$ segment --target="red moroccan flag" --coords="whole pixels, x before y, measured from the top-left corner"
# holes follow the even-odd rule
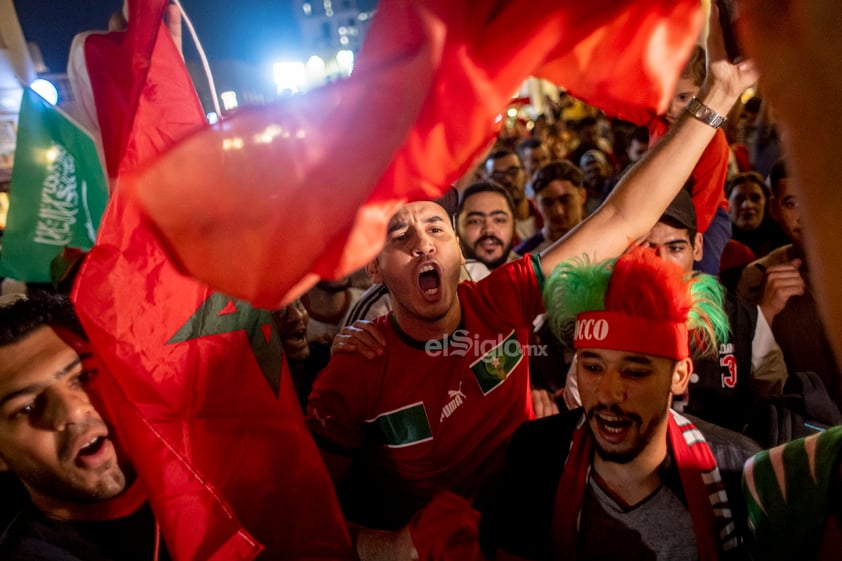
[[[402,201],[438,196],[470,167],[496,132],[495,120],[525,78],[534,72],[564,85],[574,94],[599,92],[607,101],[656,109],[665,108],[682,65],[702,25],[699,0],[593,0],[589,2],[553,0],[381,0],[352,77],[342,82],[271,107],[250,110],[188,139],[138,173],[137,196],[160,230],[179,265],[208,284],[263,306],[273,306],[298,294],[320,277],[336,278],[361,266],[380,250],[390,212]]]
[[[203,114],[180,55],[160,23],[167,0],[131,2],[128,31],[87,37],[85,52],[111,175],[118,180],[101,225],[98,241],[81,269],[72,295],[83,323],[105,367],[101,398],[119,439],[139,473],[173,558],[178,561],[209,559],[253,559],[263,547],[267,559],[336,560],[352,558],[346,529],[328,476],[304,423],[282,356],[280,340],[267,312],[230,298],[176,272],[152,233],[152,226],[126,194],[125,174],[205,122]]]

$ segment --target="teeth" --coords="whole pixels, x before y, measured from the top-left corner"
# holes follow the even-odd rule
[[[430,272],[430,271],[434,271],[435,269],[433,266],[428,264],[423,267],[422,268],[421,273]]]
[[[438,288],[433,288],[424,291],[426,295],[432,296],[437,294],[439,290]]]

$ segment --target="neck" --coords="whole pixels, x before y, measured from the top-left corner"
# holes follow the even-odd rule
[[[658,470],[666,458],[667,452],[666,423],[663,423],[650,442],[640,454],[628,463],[622,464],[603,459],[599,454],[595,454],[593,466],[594,470],[604,485],[624,502],[629,505],[634,505],[648,497],[660,486],[661,480]]]
[[[524,198],[519,201],[515,202],[517,216],[515,217],[519,220],[524,220],[530,218],[530,207],[528,199],[524,197]]]
[[[395,306],[394,310],[395,320],[401,331],[411,338],[420,341],[436,340],[452,333],[458,328],[461,321],[461,308],[458,298],[454,304],[441,318],[426,318],[420,317],[399,306]]]
[[[29,490],[33,505],[47,517],[59,520],[78,521],[96,521],[111,520],[126,517],[138,510],[148,499],[145,488],[136,481],[119,494],[110,499],[88,502],[76,502],[60,500]]]

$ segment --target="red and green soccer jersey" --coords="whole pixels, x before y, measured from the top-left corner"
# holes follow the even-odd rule
[[[541,295],[542,276],[539,259],[528,255],[518,261],[504,265],[479,282],[462,282],[457,290],[463,312],[460,327],[442,340],[414,341],[401,331],[391,315],[376,319],[386,336],[385,355],[370,360],[359,354],[337,354],[315,381],[307,409],[307,422],[319,445],[330,452],[354,457],[352,473],[339,492],[347,517],[357,522],[384,527],[403,524],[438,491],[449,490],[473,500],[484,485],[501,468],[502,454],[513,432],[524,421],[534,417],[528,374],[529,338],[533,319],[544,310]]]

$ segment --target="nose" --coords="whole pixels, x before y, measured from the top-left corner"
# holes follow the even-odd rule
[[[595,397],[599,403],[609,405],[623,402],[625,398],[625,388],[620,373],[612,368],[603,372],[595,389],[596,394]]]
[[[63,430],[70,425],[85,423],[92,408],[90,401],[84,390],[61,387],[55,387],[46,392],[46,401],[42,419],[44,424],[54,430]]]
[[[413,252],[414,255],[419,256],[431,254],[435,252],[435,246],[431,238],[427,233],[422,231],[417,233],[416,242]]]
[[[300,300],[296,300],[295,302],[291,304],[287,310],[286,317],[287,321],[297,321],[302,319],[307,316],[307,311],[303,304]]]

